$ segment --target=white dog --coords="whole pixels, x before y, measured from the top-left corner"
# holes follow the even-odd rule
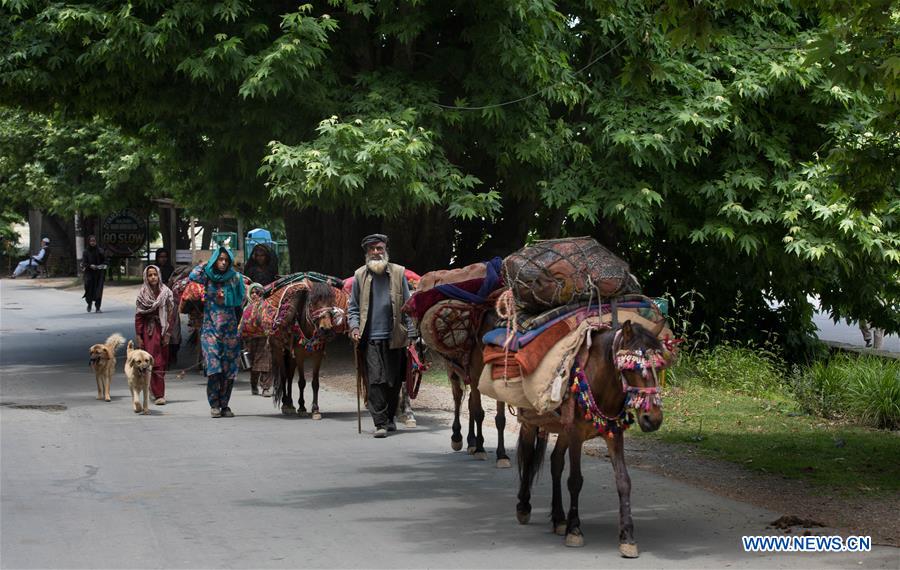
[[[150,380],[154,361],[152,355],[143,350],[134,348],[133,341],[129,340],[127,346],[127,357],[125,367],[125,372],[133,403],[134,413],[150,414],[149,401]],[[143,403],[141,403],[141,392],[143,392]]]

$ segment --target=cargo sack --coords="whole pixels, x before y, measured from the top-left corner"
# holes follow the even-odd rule
[[[512,290],[517,304],[527,312],[540,313],[551,307],[558,307],[575,301],[617,296],[629,293],[639,293],[639,287],[630,272],[629,265],[590,237],[538,241],[521,249],[507,257],[503,263],[503,280]]]
[[[477,279],[484,279],[487,272],[486,265],[482,262],[478,262],[458,269],[446,270],[438,270],[429,272],[423,275],[418,283],[417,291],[427,291],[437,286],[447,284],[454,284]]]
[[[475,348],[479,331],[484,313],[485,307],[456,300],[444,300],[438,302],[427,311],[420,322],[420,333],[426,344],[444,356],[451,358],[463,356],[467,354]]]
[[[493,379],[494,374],[493,370],[496,365],[488,364],[484,366],[478,382],[478,388],[481,394],[517,408],[533,408],[532,404],[525,394],[522,376],[504,379]]]

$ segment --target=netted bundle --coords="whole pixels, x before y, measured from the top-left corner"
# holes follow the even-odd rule
[[[507,257],[503,263],[503,280],[512,289],[517,305],[527,312],[540,313],[550,307],[558,307],[572,302],[639,292],[638,285],[629,271],[629,265],[590,237],[538,241],[525,247]]]
[[[422,338],[428,346],[444,356],[451,358],[457,358],[466,355],[475,347],[485,308],[481,306],[457,300],[444,300],[437,303],[426,312],[420,323],[420,330]]]

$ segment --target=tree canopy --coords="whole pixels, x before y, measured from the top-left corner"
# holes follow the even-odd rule
[[[331,247],[355,248],[353,236],[378,220],[402,234],[403,252],[423,270],[510,251],[529,238],[592,234],[630,260],[649,292],[680,294],[694,289],[705,298],[695,317],[711,321],[740,310],[751,335],[767,329],[785,332],[788,343],[800,343],[809,326],[811,294],[836,316],[861,316],[898,331],[900,294],[900,183],[898,179],[897,85],[900,14],[889,2],[749,2],[500,0],[493,2],[332,0],[299,5],[282,2],[156,0],[84,3],[0,1],[0,104],[77,117],[99,116],[150,145],[165,146],[190,175],[192,200],[211,209],[285,208],[294,259],[333,273],[353,269]],[[414,237],[427,227],[430,248]]]

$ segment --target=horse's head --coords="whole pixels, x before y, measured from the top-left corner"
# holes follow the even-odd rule
[[[333,287],[325,283],[313,282],[307,294],[306,307],[306,324],[311,327],[314,334],[322,336],[332,335],[343,323],[346,317],[343,311],[336,306],[336,293]]]
[[[659,382],[660,370],[667,366],[666,352],[657,335],[661,330],[650,330],[629,320],[624,323],[616,333],[612,349],[615,366],[621,376],[623,389],[626,393],[625,406],[634,409],[640,429],[645,432],[652,432],[659,428],[663,420],[662,404],[659,392]]]

